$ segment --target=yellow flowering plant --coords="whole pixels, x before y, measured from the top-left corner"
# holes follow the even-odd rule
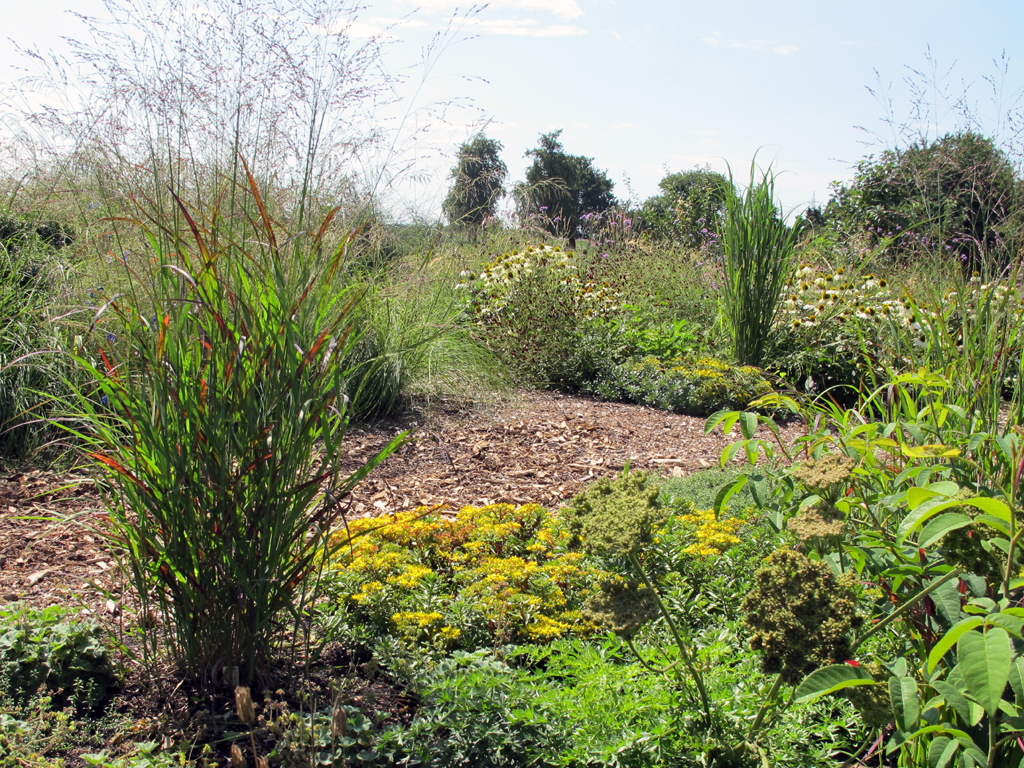
[[[563,636],[591,634],[595,628],[579,610],[605,574],[589,557],[568,550],[569,534],[556,515],[537,505],[495,504],[481,507],[468,506],[453,514],[445,507],[419,508],[384,518],[368,518],[349,522],[348,531],[337,534],[352,538],[352,545],[340,551],[329,566],[329,587],[340,611],[347,615],[350,626],[359,625],[371,634],[391,634],[414,644],[441,650],[516,642],[544,641]]]

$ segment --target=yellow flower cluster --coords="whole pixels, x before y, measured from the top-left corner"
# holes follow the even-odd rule
[[[690,526],[696,526],[693,535],[697,541],[683,550],[688,554],[702,557],[717,555],[734,545],[740,542],[737,532],[747,522],[743,519],[732,517],[718,518],[712,510],[695,510],[691,513],[679,516],[679,521]]]
[[[556,518],[539,505],[496,504],[483,507],[465,507],[453,517],[440,508],[422,507],[387,517],[356,520],[335,534],[338,553],[328,569],[339,603],[387,632],[394,632],[409,641],[449,649],[474,632],[476,641],[506,642],[519,638],[544,640],[572,633],[585,634],[595,629],[577,610],[606,574],[580,553],[566,551],[571,537]],[[437,610],[424,612],[418,608],[428,604]]]

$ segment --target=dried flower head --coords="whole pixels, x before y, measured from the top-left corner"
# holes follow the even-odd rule
[[[642,626],[657,617],[659,611],[656,599],[650,588],[642,585],[638,582],[619,579],[612,579],[601,583],[601,591],[589,600],[584,611],[584,616],[595,624],[609,629],[621,637],[629,639],[635,636]]]
[[[666,522],[668,515],[662,509],[658,501],[658,488],[649,482],[646,473],[638,472],[614,479],[602,478],[572,500],[566,515],[570,529],[577,541],[588,554],[615,555],[636,553],[653,541],[654,531]]]
[[[799,540],[803,542],[815,539],[827,539],[837,537],[842,533],[844,523],[842,519],[822,512],[813,507],[790,519],[787,524],[787,528],[796,535]]]
[[[238,745],[233,743],[230,748],[230,757],[232,768],[247,768],[247,762],[244,757],[242,752]]]
[[[782,673],[784,682],[795,684],[814,669],[837,660],[844,661],[850,657],[849,631],[862,621],[856,612],[856,597],[852,579],[848,575],[837,578],[826,562],[812,560],[794,550],[782,549],[772,554],[754,576],[754,586],[744,600],[745,623],[751,632],[751,646],[762,653],[762,667],[766,673]]]
[[[809,488],[820,493],[826,493],[833,487],[847,480],[850,476],[855,463],[854,459],[838,454],[829,453],[815,459],[809,459],[800,463],[793,471],[793,477],[801,482]]]
[[[843,693],[859,712],[865,725],[871,728],[880,728],[885,726],[893,720],[893,716],[888,689],[886,685],[857,685],[845,689]],[[877,683],[885,683],[892,674],[878,662],[870,662],[860,665],[860,669],[868,673]]]

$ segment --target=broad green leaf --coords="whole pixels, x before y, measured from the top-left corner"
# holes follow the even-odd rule
[[[744,475],[740,475],[736,480],[722,487],[718,492],[713,507],[716,517],[720,517],[727,504],[731,497],[736,493],[748,482],[748,478]]]
[[[740,426],[743,437],[749,440],[753,438],[756,431],[758,420],[756,414],[751,412],[742,412],[739,417]]]
[[[848,664],[838,664],[817,669],[806,676],[797,687],[792,695],[795,702],[800,703],[808,702],[850,686],[877,684],[871,676],[858,668]]]
[[[917,728],[920,715],[920,704],[916,681],[910,677],[904,677],[898,678],[894,676],[888,680],[888,686],[891,704],[897,728],[901,731],[908,732]]]
[[[976,762],[978,766],[988,766],[987,755],[980,749],[966,732],[950,729],[949,728],[948,732],[955,734],[955,738],[964,748],[968,756],[972,758]]]
[[[922,503],[927,500],[935,497],[939,495],[938,491],[925,487],[910,487],[907,492],[907,502],[908,508],[912,511],[916,509]]]
[[[942,584],[930,594],[940,615],[950,627],[961,619],[961,595],[958,588],[958,582],[955,578]]]
[[[996,499],[984,497],[979,497],[961,500],[948,501],[936,503],[938,496],[924,501],[901,521],[897,533],[897,544],[902,545],[909,534],[939,513],[960,506],[972,506],[998,519],[1005,520],[1008,524],[1010,520],[1010,510],[1004,503]]]
[[[1010,537],[1010,530],[1008,524],[1002,520],[989,515],[982,514],[975,518],[975,523],[983,523],[988,526],[1007,537]]]
[[[720,456],[720,464],[723,468],[731,461],[732,461],[738,451],[744,446],[744,442],[734,442],[727,446],[722,452]]]
[[[969,516],[955,512],[947,512],[936,516],[924,526],[918,538],[918,546],[925,549],[940,540],[949,532],[971,525],[973,521]]]
[[[983,625],[985,620],[975,617],[970,617],[962,620],[951,628],[946,633],[934,647],[928,656],[927,670],[929,674],[963,634]]]
[[[945,768],[949,763],[960,746],[959,742],[946,736],[939,736],[934,739],[930,745],[928,759],[930,768]]]
[[[766,476],[758,474],[749,476],[748,482],[752,498],[758,508],[762,508],[767,504],[768,489],[768,485]]]
[[[1024,706],[1024,658],[1019,656],[1014,659],[1013,664],[1011,668],[1009,681],[1018,705]]]
[[[983,633],[972,631],[964,633],[957,641],[958,665],[969,694],[982,706],[989,717],[993,717],[999,708],[999,702],[1009,680],[1013,656],[1009,635],[1003,628],[993,627]]]
[[[1018,617],[1002,612],[990,614],[985,618],[989,623],[1000,627],[1004,629],[1012,635],[1021,638],[1024,627],[1024,620]]]
[[[712,414],[706,421],[704,428],[705,434],[709,434],[721,423],[724,435],[727,436],[739,417],[739,412],[735,411],[720,410]]]
[[[971,710],[968,701],[960,690],[948,682],[944,681],[935,681],[931,685],[943,698],[948,706],[952,707],[960,718],[965,722],[971,721]]]

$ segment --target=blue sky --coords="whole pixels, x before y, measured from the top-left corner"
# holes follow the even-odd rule
[[[935,134],[957,127],[957,111],[937,90],[927,91],[931,116],[913,122],[914,99],[905,77],[925,85],[933,78],[953,97],[965,92],[982,130],[1010,143],[1012,133],[1003,117],[1021,114],[1024,79],[1024,3],[897,0],[850,2],[691,2],[687,0],[496,0],[476,11],[448,0],[368,0],[350,31],[355,35],[385,34],[391,41],[384,60],[390,71],[411,74],[403,92],[408,129],[422,128],[420,178],[395,188],[393,204],[425,216],[437,215],[454,149],[485,121],[487,135],[502,142],[512,180],[521,179],[529,162],[523,155],[542,133],[561,128],[565,151],[588,156],[615,181],[615,194],[640,201],[655,193],[663,174],[707,163],[723,172],[729,162],[739,180],[746,180],[752,156],[782,172],[776,187],[785,207],[800,209],[813,200],[827,201],[830,181],[848,179],[858,159],[893,143],[885,100],[867,89],[887,91],[896,123]],[[5,35],[25,44],[59,48],[61,34],[80,35],[80,26],[65,10],[103,15],[100,0],[4,0]],[[421,82],[422,68],[414,68],[433,35],[453,22],[456,30]],[[13,45],[5,39],[0,47],[0,80],[15,77]],[[474,108],[450,108],[444,123],[424,108],[455,99]],[[1010,68],[1004,79],[996,62],[1005,54]],[[1002,85],[998,105],[986,76]]]

